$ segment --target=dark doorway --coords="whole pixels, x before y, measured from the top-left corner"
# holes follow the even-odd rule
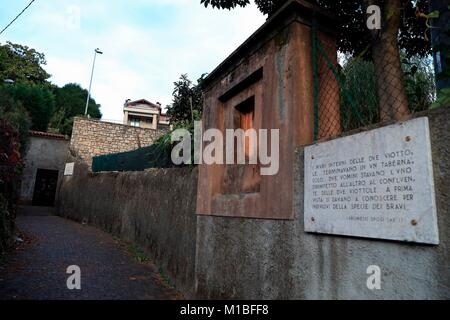
[[[36,177],[33,199],[33,206],[43,206],[50,207],[54,206],[56,192],[59,172],[56,170],[48,170],[38,169]]]

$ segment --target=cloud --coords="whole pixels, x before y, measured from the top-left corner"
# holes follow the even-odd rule
[[[254,5],[229,11],[206,9],[200,4],[200,0],[150,0],[114,1],[100,0],[96,1],[78,0],[69,1],[50,0],[43,2],[38,2],[31,14],[24,18],[14,31],[8,34],[9,40],[32,46],[46,54],[48,63],[47,69],[53,76],[51,80],[61,86],[69,82],[80,83],[83,87],[88,88],[94,50],[97,46],[104,51],[104,55],[98,56],[91,95],[102,105],[103,119],[122,120],[122,103],[127,99],[136,99],[145,98],[154,102],[161,102],[163,106],[171,103],[173,84],[182,73],[188,73],[190,78],[195,81],[201,74],[211,71],[230,54],[264,22],[265,18]]]

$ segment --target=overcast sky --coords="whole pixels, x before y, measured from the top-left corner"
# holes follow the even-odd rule
[[[222,11],[204,8],[198,0],[37,0],[0,38],[0,44],[9,41],[30,46],[45,54],[47,59],[46,69],[52,76],[51,81],[60,86],[69,83],[79,83],[83,88],[88,88],[94,50],[97,46],[106,53],[98,58],[93,82],[92,95],[102,106],[103,119],[120,121],[123,117],[122,108],[124,101],[129,98],[133,100],[144,98],[154,102],[159,102],[164,106],[171,103],[173,84],[182,73],[187,73],[192,80],[198,79],[202,73],[210,72],[239,45],[264,23],[265,18],[253,4],[245,9],[240,8],[233,11]],[[30,0],[0,0],[0,24],[1,30],[28,4]]]

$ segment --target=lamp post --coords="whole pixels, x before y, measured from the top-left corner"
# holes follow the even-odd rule
[[[103,54],[103,53],[98,47],[96,50],[95,48],[94,58],[91,75],[89,88],[88,95],[86,103],[85,114],[87,117],[88,113],[88,109],[91,92],[92,83],[95,66],[96,59],[96,55],[99,54]]]

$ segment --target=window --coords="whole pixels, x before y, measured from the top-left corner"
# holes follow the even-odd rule
[[[129,121],[130,126],[136,127],[140,127],[140,119],[136,117],[131,117],[130,116]]]
[[[239,123],[238,128],[242,129],[246,131],[250,129],[254,129],[255,105],[255,97],[253,96],[236,106],[236,109],[239,114]],[[244,143],[244,152],[246,157],[250,157],[250,137],[246,135]]]

